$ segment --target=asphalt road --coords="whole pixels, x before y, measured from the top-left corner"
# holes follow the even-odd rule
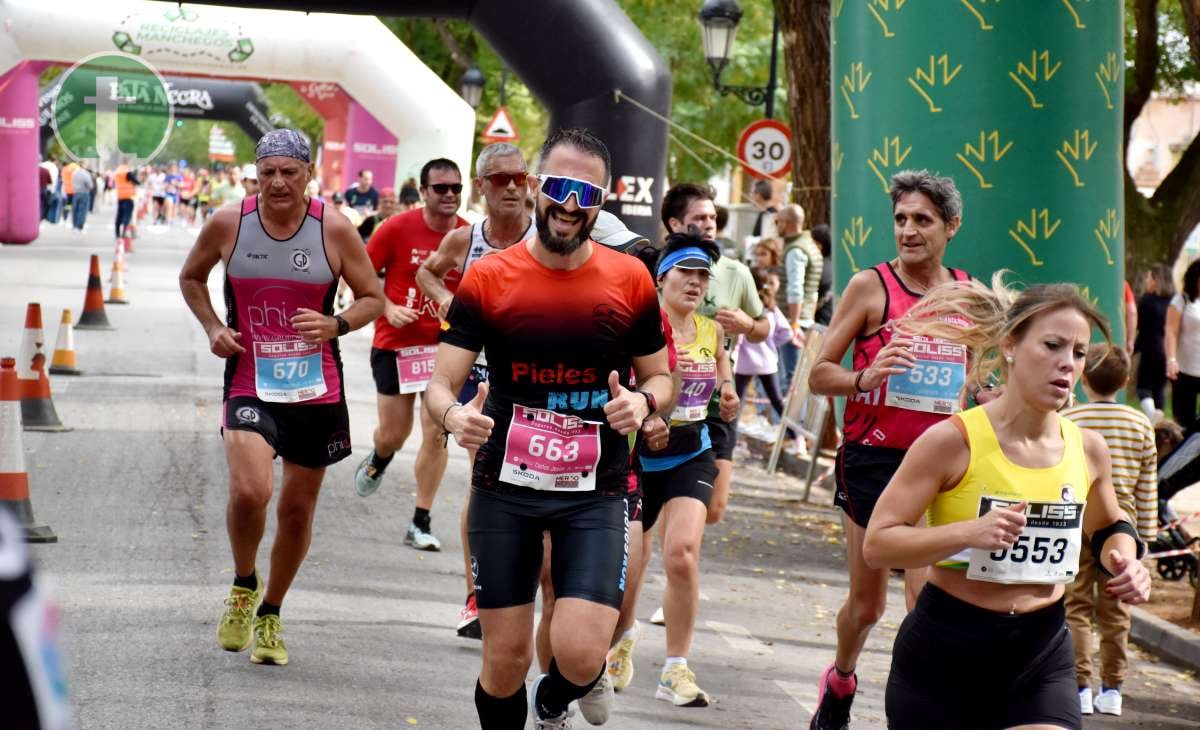
[[[316,519],[313,547],[283,608],[291,664],[264,668],[216,646],[215,631],[232,572],[224,521],[226,474],[218,428],[221,367],[177,292],[176,276],[194,231],[144,229],[125,284],[131,305],[107,307],[115,332],[75,332],[81,378],[53,377],[54,402],[70,433],[23,435],[36,516],[57,531],[59,543],[34,547],[35,557],[63,609],[63,638],[70,692],[79,728],[190,728],[271,726],[301,728],[476,727],[472,690],[479,667],[479,643],[457,638],[452,630],[464,592],[457,522],[466,487],[466,454],[455,447],[432,517],[445,551],[419,554],[401,544],[413,503],[412,442],[393,463],[381,492],[365,500],[353,493],[352,470],[369,448],[376,413],[368,360],[370,328],[345,338],[344,355],[355,455],[329,470]],[[737,466],[734,498],[725,523],[709,529],[702,558],[703,600],[691,665],[716,702],[709,709],[678,709],[653,699],[654,679],[664,659],[663,631],[645,622],[634,683],[618,700],[610,728],[794,728],[808,725],[819,674],[833,657],[833,621],[846,587],[840,529],[826,493],[816,493],[820,505],[800,502],[797,481],[767,476],[755,462]],[[106,282],[112,254],[111,209],[101,208],[83,235],[52,227],[33,245],[0,247],[0,354],[17,354],[27,301],[43,303],[48,351],[52,349],[61,307],[81,308],[89,253],[101,253]],[[1200,717],[1200,684],[1193,676],[1138,654],[1126,687],[1124,717],[1088,720],[1087,727],[1197,728]],[[892,640],[903,609],[899,583],[894,581],[887,614],[873,633],[859,667],[861,690],[854,707],[854,727],[883,726],[882,699]],[[639,609],[644,619],[657,607],[664,580],[656,559]],[[259,557],[265,571],[274,519]],[[211,286],[220,311],[219,271]]]

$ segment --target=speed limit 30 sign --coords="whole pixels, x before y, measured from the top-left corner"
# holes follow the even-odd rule
[[[752,176],[765,179],[782,177],[790,171],[792,163],[792,149],[791,134],[789,128],[781,122],[771,119],[763,119],[751,123],[742,133],[738,141],[737,156],[742,162],[743,169]]]

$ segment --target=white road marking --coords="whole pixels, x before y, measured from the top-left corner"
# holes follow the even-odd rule
[[[763,643],[757,639],[743,626],[715,621],[706,621],[707,627],[721,635],[730,646],[738,650],[758,654],[773,654],[773,648]]]

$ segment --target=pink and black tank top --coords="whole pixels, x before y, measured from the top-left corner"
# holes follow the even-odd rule
[[[331,315],[338,280],[327,258],[323,233],[323,202],[312,198],[301,225],[288,239],[274,239],[264,228],[259,213],[257,196],[244,198],[236,241],[226,266],[225,289],[228,326],[241,334],[240,344],[246,351],[227,360],[224,398],[247,396],[274,403],[334,403],[343,400],[341,363],[336,339],[317,343],[306,343],[290,323],[300,307]]]
[[[949,414],[929,413],[885,405],[888,384],[886,380],[874,390],[847,398],[844,419],[844,443],[867,446],[906,449],[928,428],[946,418]],[[921,299],[921,295],[914,293],[903,284],[889,262],[884,262],[871,268],[879,277],[885,293],[883,324],[876,332],[856,339],[853,352],[853,368],[857,371],[868,367],[892,337],[891,322],[902,317]],[[948,268],[955,281],[967,281],[970,277],[965,271]]]

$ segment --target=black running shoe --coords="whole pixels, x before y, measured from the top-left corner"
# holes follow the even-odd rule
[[[850,709],[852,705],[855,692],[843,697],[837,696],[832,690],[829,685],[831,673],[837,670],[832,663],[822,675],[818,699],[818,705],[810,724],[810,730],[848,730],[849,726]]]

